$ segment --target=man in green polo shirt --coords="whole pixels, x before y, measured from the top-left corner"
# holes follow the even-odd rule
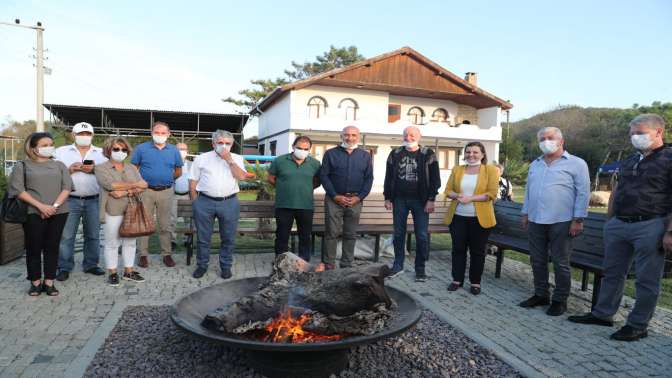
[[[311,237],[313,213],[313,190],[319,186],[319,180],[320,162],[309,155],[312,142],[307,136],[298,136],[293,143],[293,152],[279,156],[273,161],[269,169],[268,181],[276,187],[275,207],[276,227],[275,254],[277,255],[288,251],[289,237],[294,220],[296,220],[299,239],[299,256],[309,262],[312,253],[311,248]]]

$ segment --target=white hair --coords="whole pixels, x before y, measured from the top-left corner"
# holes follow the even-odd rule
[[[413,125],[412,125],[404,128],[403,133],[404,137],[406,135],[408,130],[413,129],[414,129],[419,133],[417,134],[422,135],[420,130],[417,126]]]
[[[221,138],[234,140],[234,136],[230,132],[223,130],[218,129],[212,133],[212,141],[215,142],[219,139]]]
[[[644,125],[648,127],[653,129],[660,128],[665,128],[665,122],[663,118],[656,114],[648,113],[646,114],[642,114],[635,117],[629,124],[630,127]]]
[[[545,127],[541,129],[537,132],[537,139],[539,139],[539,137],[548,132],[552,132],[561,139],[563,139],[563,137],[562,133],[560,129],[556,127],[552,127],[548,126],[550,127]]]

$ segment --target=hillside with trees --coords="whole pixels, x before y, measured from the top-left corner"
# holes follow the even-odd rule
[[[527,163],[540,155],[536,138],[536,132],[543,127],[552,126],[560,128],[563,132],[566,147],[569,152],[585,159],[589,166],[592,177],[603,162],[608,152],[612,151],[608,161],[613,161],[621,150],[623,158],[633,152],[628,135],[628,124],[636,115],[644,113],[655,113],[661,115],[666,121],[667,126],[666,135],[666,142],[672,141],[672,102],[664,103],[657,101],[648,106],[643,106],[636,104],[627,109],[609,108],[585,108],[577,106],[561,106],[550,111],[538,114],[530,118],[511,123],[509,137],[504,127],[504,140],[500,149],[500,161],[505,162],[507,169],[507,175],[517,182],[523,182],[525,178]]]

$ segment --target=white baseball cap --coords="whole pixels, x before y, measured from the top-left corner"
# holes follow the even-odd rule
[[[72,133],[77,134],[83,132],[89,132],[94,133],[93,126],[90,124],[86,122],[79,122],[73,126]]]

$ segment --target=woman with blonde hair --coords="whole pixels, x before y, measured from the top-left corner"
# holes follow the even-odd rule
[[[444,193],[446,197],[452,200],[445,218],[445,224],[449,224],[452,241],[452,273],[453,281],[448,287],[448,291],[454,291],[463,286],[465,277],[467,250],[469,248],[470,262],[469,277],[471,294],[478,295],[481,291],[481,277],[484,269],[485,257],[485,249],[489,234],[496,223],[493,202],[497,197],[499,178],[499,173],[496,167],[492,165],[487,165],[487,157],[484,145],[479,142],[470,142],[465,146],[464,159],[466,164],[453,168]]]
[[[24,144],[25,159],[15,165],[9,180],[8,195],[19,199],[27,204],[27,219],[23,226],[25,241],[27,273],[27,279],[31,281],[31,285],[28,295],[37,296],[44,292],[51,297],[59,294],[53,283],[56,276],[60,240],[68,214],[67,198],[72,188],[72,182],[67,167],[62,163],[52,159],[54,151],[54,142],[51,134],[43,132],[36,132],[28,136]]]
[[[119,236],[119,229],[123,221],[125,211],[129,202],[128,195],[134,195],[139,196],[147,187],[147,183],[142,179],[137,168],[132,164],[124,162],[132,150],[129,142],[124,137],[111,137],[105,143],[102,154],[110,160],[95,167],[95,173],[98,183],[101,188],[100,215],[100,221],[103,226],[105,243],[104,248],[105,263],[109,274],[107,282],[111,286],[119,286],[120,278],[117,272],[118,264],[118,249],[121,244],[124,270],[122,279],[137,282],[144,282],[144,278],[134,269],[136,246],[136,238],[128,238]]]

